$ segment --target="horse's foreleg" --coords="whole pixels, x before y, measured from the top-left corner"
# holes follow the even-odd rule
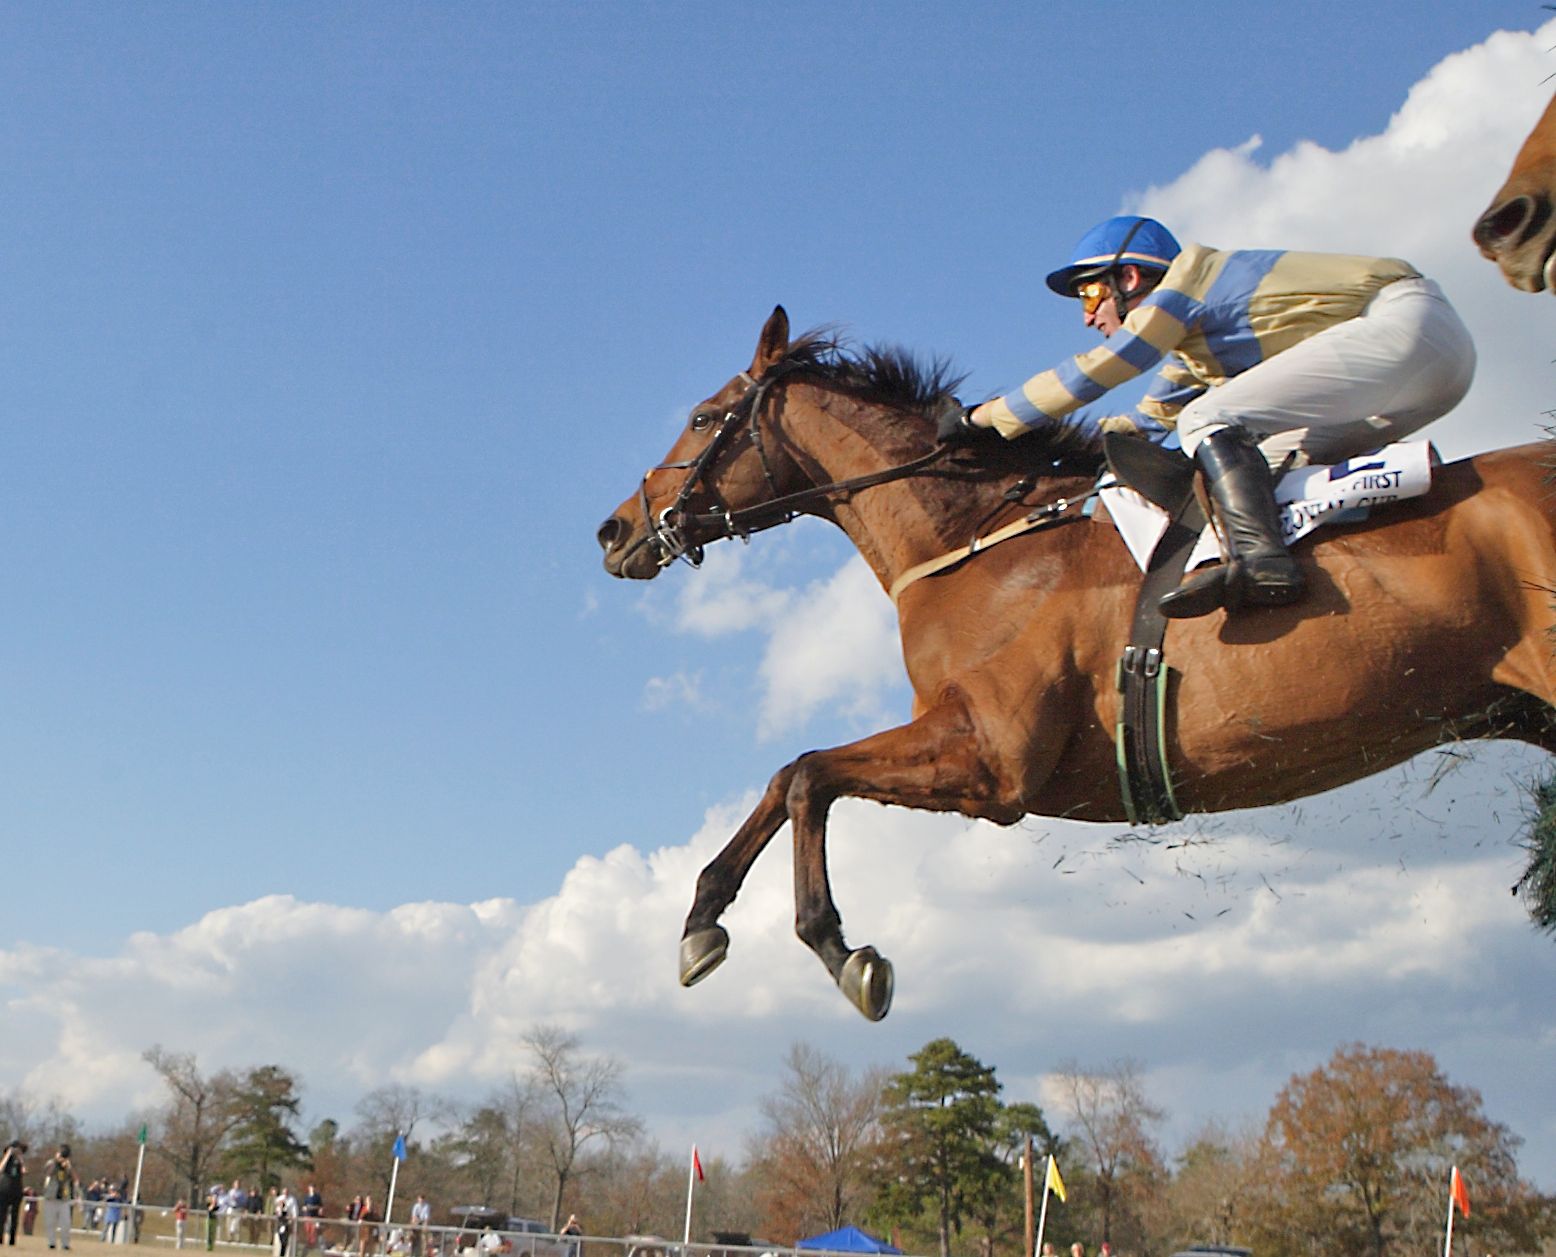
[[[998,805],[995,779],[978,757],[971,724],[960,704],[946,704],[930,710],[913,722],[839,748],[808,753],[796,761],[788,787],[787,809],[794,831],[796,930],[800,938],[816,953],[850,1001],[870,1020],[880,1020],[889,1010],[893,987],[892,966],[871,947],[850,949],[844,941],[839,914],[832,897],[826,863],[826,814],[837,797],[852,796],[919,809],[957,812],[1010,822],[1020,816],[1020,808]]]
[[[791,763],[774,775],[760,802],[726,845],[699,875],[694,901],[685,923],[680,949],[680,982],[689,987],[711,973],[727,956],[729,936],[717,920],[735,898],[754,861],[788,818],[786,798],[795,765]]]

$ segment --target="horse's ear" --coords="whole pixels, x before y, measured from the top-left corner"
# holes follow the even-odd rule
[[[786,312],[781,305],[776,305],[760,334],[758,345],[749,372],[753,378],[760,378],[763,372],[786,355],[789,344],[789,324]]]

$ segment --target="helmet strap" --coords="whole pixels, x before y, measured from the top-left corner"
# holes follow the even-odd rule
[[[1142,217],[1137,219],[1123,239],[1107,269],[1107,274],[1114,279],[1113,287],[1115,304],[1120,320],[1126,318],[1129,311],[1130,301],[1123,289],[1121,267],[1121,259],[1135,236],[1143,226],[1147,220]]]

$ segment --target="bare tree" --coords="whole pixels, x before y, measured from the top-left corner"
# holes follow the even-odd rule
[[[366,1093],[355,1107],[359,1121],[352,1140],[353,1150],[360,1157],[366,1157],[373,1173],[383,1175],[376,1190],[386,1198],[389,1185],[392,1150],[397,1138],[403,1136],[409,1146],[416,1126],[425,1121],[434,1121],[451,1111],[448,1102],[415,1087],[401,1084],[386,1084]]]
[[[75,1143],[80,1141],[81,1126],[77,1119],[65,1109],[57,1096],[40,1099],[29,1096],[20,1086],[10,1091],[0,1091],[0,1129],[7,1137],[20,1139],[38,1148],[61,1143]]]
[[[1175,1172],[1147,1209],[1153,1234],[1176,1247],[1192,1239],[1228,1245],[1246,1241],[1260,1195],[1259,1170],[1260,1138],[1257,1128],[1229,1128],[1219,1121],[1210,1121],[1193,1134],[1177,1156]]]
[[[554,1231],[560,1224],[565,1193],[571,1180],[578,1174],[580,1153],[596,1140],[607,1145],[640,1132],[640,1122],[622,1109],[620,1093],[621,1063],[610,1057],[586,1057],[577,1038],[556,1026],[542,1025],[531,1029],[522,1039],[533,1060],[528,1077],[541,1101],[540,1138],[554,1183],[550,1223]]]
[[[536,1114],[541,1098],[535,1079],[521,1079],[516,1071],[509,1075],[508,1084],[492,1097],[491,1103],[502,1115],[508,1134],[510,1153],[510,1174],[509,1183],[510,1213],[518,1211],[523,1170],[536,1132]]]
[[[1101,1240],[1115,1242],[1122,1207],[1132,1195],[1148,1193],[1162,1173],[1162,1159],[1150,1130],[1162,1121],[1164,1113],[1146,1099],[1138,1063],[1128,1059],[1110,1063],[1099,1070],[1084,1070],[1071,1061],[1062,1066],[1057,1075],[1061,1107],[1073,1126],[1072,1145],[1087,1156],[1090,1171],[1095,1177]]]
[[[143,1058],[160,1075],[171,1096],[160,1117],[161,1136],[150,1145],[171,1164],[179,1178],[186,1182],[190,1201],[202,1199],[210,1170],[239,1114],[234,1102],[238,1081],[228,1070],[209,1075],[201,1074],[194,1053],[174,1053],[155,1045],[143,1053]]]
[[[761,1101],[763,1125],[751,1147],[751,1161],[763,1185],[761,1191],[767,1232],[795,1236],[838,1229],[861,1214],[875,1188],[871,1177],[875,1147],[881,1137],[881,1115],[887,1071],[876,1066],[854,1077],[846,1066],[804,1043],[795,1043],[789,1048],[779,1088]]]

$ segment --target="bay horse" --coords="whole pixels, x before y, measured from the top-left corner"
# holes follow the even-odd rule
[[[1556,97],[1553,98],[1518,152],[1507,180],[1473,227],[1472,236],[1484,256],[1498,264],[1508,282],[1525,292],[1556,291]]]
[[[1102,464],[1100,449],[1072,436],[1035,433],[1011,443],[997,437],[954,451],[936,446],[934,413],[959,381],[897,349],[852,351],[824,332],[791,338],[781,306],[763,326],[752,362],[693,410],[675,445],[597,531],[609,574],[651,580],[677,558],[699,562],[703,545],[811,514],[840,526],[897,603],[902,651],[913,694],[911,721],[844,746],[807,752],[776,772],[750,816],[700,875],[680,946],[681,983],[691,986],[724,961],[730,940],[719,922],[755,860],[786,820],[792,825],[797,931],[857,1009],[874,1021],[889,1011],[893,968],[873,947],[848,947],[830,890],[825,852],[827,809],[842,795],[1012,824],[1028,814],[1101,822],[1123,821],[1113,732],[1121,703],[1114,676],[1142,576],[1112,524],[1084,509]],[[1171,622],[1165,646],[1172,679],[1163,740],[1181,810],[1213,812],[1282,803],[1379,772],[1449,739],[1511,738],[1556,751],[1550,590],[1556,583],[1556,503],[1546,482],[1550,444],[1539,442],[1439,467],[1431,491],[1364,522],[1324,529],[1297,546],[1311,592],[1297,605]],[[1031,513],[1047,523],[900,587],[905,575]]]

